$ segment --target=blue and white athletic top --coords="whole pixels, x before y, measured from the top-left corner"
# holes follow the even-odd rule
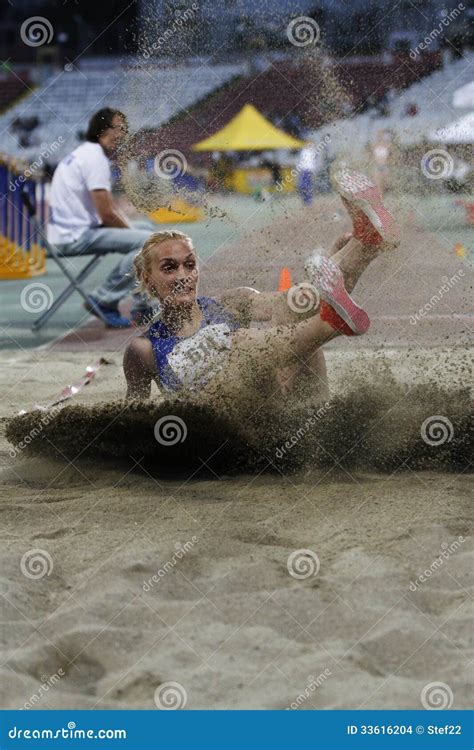
[[[200,330],[193,335],[185,338],[172,335],[166,325],[159,320],[152,324],[146,333],[152,345],[155,361],[161,384],[167,391],[176,391],[184,387],[191,388],[202,385],[210,380],[225,363],[231,344],[232,333],[242,327],[234,316],[212,297],[198,297],[197,302],[203,314]]]

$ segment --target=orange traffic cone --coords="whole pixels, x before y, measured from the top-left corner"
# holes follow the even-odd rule
[[[280,273],[278,289],[279,292],[288,291],[292,287],[292,283],[291,274],[288,268],[284,266]]]
[[[453,249],[456,255],[461,258],[465,258],[466,256],[466,249],[463,245],[462,243],[456,243]]]

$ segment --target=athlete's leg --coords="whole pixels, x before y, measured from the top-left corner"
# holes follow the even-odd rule
[[[293,382],[285,382],[285,368],[290,365],[310,362],[313,355],[323,344],[340,334],[317,315],[309,319],[292,325],[272,327],[266,330],[256,329],[241,329],[233,334],[231,350],[224,366],[196,396],[199,402],[213,404],[217,401],[221,412],[229,416],[238,415],[240,420],[252,422],[261,408],[270,409],[281,405],[281,397],[291,390]],[[313,402],[327,400],[327,381],[322,371],[320,390],[312,394]]]
[[[327,254],[328,257],[332,257],[340,251],[352,238],[352,232],[346,232],[339,236],[336,240],[331,248]]]
[[[288,394],[299,385],[305,386],[303,390],[307,393],[310,380],[312,380],[311,395],[316,398],[327,399],[329,395],[326,364],[323,350],[319,347],[308,357],[295,361],[278,371],[277,378],[283,393]],[[358,241],[354,241],[351,234],[345,234],[338,239],[331,250],[329,257],[338,265],[343,273],[345,286],[348,291],[352,291],[358,279],[368,265],[377,254],[370,248],[366,248]],[[274,301],[274,316],[271,321],[277,323],[285,322],[291,315],[294,320],[297,316],[291,311],[286,298]],[[319,308],[316,304],[312,314]],[[312,312],[303,314],[306,318]]]
[[[340,332],[351,332],[363,333],[368,327],[368,318],[346,293],[352,290],[360,276],[370,263],[381,251],[395,247],[397,243],[395,220],[382,204],[375,186],[363,175],[345,170],[337,179],[337,188],[353,220],[353,233],[349,240],[346,236],[339,238],[332,252],[330,261],[319,256],[312,256],[307,263],[308,276],[321,293],[322,301],[318,315],[314,314],[318,306],[302,314],[291,309],[284,294],[260,295],[259,304],[267,307],[271,301],[272,323],[286,323],[289,319],[300,319],[293,325],[285,325],[264,331],[253,329],[238,332],[235,336],[231,360],[231,369],[239,378],[245,370],[251,377],[261,378],[264,372],[276,371],[281,386],[287,390],[293,387],[299,374],[314,366],[316,378],[327,388],[324,358],[319,348]]]
[[[287,366],[276,371],[276,378],[281,390],[282,394],[286,396],[298,389],[300,401],[303,396],[313,402],[325,400],[329,399],[329,389],[326,362],[324,353],[324,349],[320,347],[304,360],[295,362]]]
[[[238,356],[246,352],[262,362],[261,367],[267,369],[273,369],[277,366],[284,366],[296,360],[305,360],[310,357],[313,352],[329,340],[340,334],[328,323],[322,320],[319,315],[315,315],[310,318],[299,323],[282,326],[271,327],[265,330],[253,328],[249,329],[241,329],[234,334],[231,356],[235,350]]]
[[[331,261],[337,264],[343,273],[345,286],[348,292],[352,291],[360,277],[372,261],[378,256],[379,252],[377,248],[364,245],[361,241],[352,237],[344,245],[344,246],[335,253],[330,255]]]
[[[338,238],[329,253],[324,254],[338,265],[343,274],[346,290],[351,292],[361,275],[374,258],[384,251],[394,249],[398,243],[398,229],[394,218],[387,209],[383,206],[381,196],[369,179],[362,175],[346,169],[335,175],[335,185],[353,221],[353,231]],[[305,381],[309,368],[314,372],[315,386],[319,387],[325,376],[324,352],[319,348],[304,364],[296,363],[286,368],[282,373],[284,385],[288,388],[297,387],[300,381]],[[313,256],[307,265],[310,279],[322,259]],[[322,308],[322,313],[326,320],[334,319],[331,310]],[[331,261],[325,266],[331,271]],[[336,304],[336,310],[341,311]]]
[[[399,241],[399,230],[394,217],[383,204],[381,195],[374,183],[364,175],[348,169],[342,169],[335,173],[334,178],[335,186],[353,221],[352,237],[345,244],[342,237],[338,240],[330,256],[332,261],[338,265],[343,272],[346,289],[351,292],[360,276],[371,262],[379,253],[396,248]],[[307,262],[306,267],[311,277],[318,255],[314,254]]]
[[[318,310],[319,301],[307,283],[301,287],[295,286],[288,292],[259,293],[254,290],[244,290],[253,307],[252,320],[270,320],[274,330],[281,332],[281,327],[299,323],[314,318]],[[289,393],[300,379],[314,378],[314,396],[327,398],[328,394],[327,373],[324,355],[320,348],[322,341],[300,351],[297,342],[284,363],[283,351],[279,349],[279,361],[275,362],[272,356],[265,355],[261,364],[275,370],[277,380],[283,393]],[[347,235],[343,235],[336,243],[333,261],[340,264],[346,288],[351,291],[360,276],[371,261],[378,253],[371,248],[365,248],[361,242]],[[267,347],[271,348],[271,329],[264,332],[254,329],[248,340],[252,345],[265,339]]]
[[[311,279],[322,300],[319,314],[291,325],[275,326],[265,330],[257,329],[241,329],[234,334],[229,360],[233,368],[241,368],[243,377],[258,379],[265,373],[279,371],[280,382],[291,386],[294,373],[284,369],[295,365],[307,368],[316,363],[323,369],[325,361],[315,358],[315,354],[323,344],[340,334],[355,335],[364,333],[370,327],[367,315],[349,296],[344,286],[343,274],[338,267],[328,259],[322,259],[321,263],[315,263],[311,270]],[[325,378],[324,370],[320,377]]]

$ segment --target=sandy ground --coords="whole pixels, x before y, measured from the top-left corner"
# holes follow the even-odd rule
[[[179,702],[186,696],[186,708],[420,708],[422,691],[436,701],[436,683],[442,683],[441,698],[454,708],[468,707],[472,648],[470,620],[472,554],[468,472],[412,472],[401,467],[391,474],[344,471],[335,464],[329,471],[302,470],[295,474],[229,477],[194,476],[165,481],[141,469],[80,457],[73,462],[19,455],[12,461],[2,427],[0,435],[2,543],[1,703],[3,707],[68,708],[154,708],[157,688],[173,681]],[[327,350],[331,387],[335,393],[357,373],[389,363],[400,383],[422,383],[434,374],[442,385],[455,388],[469,382],[467,281],[463,279],[415,326],[408,320],[460,265],[460,261],[414,222],[397,256],[381,259],[370,269],[357,293],[376,317],[372,333],[362,342],[338,342]],[[72,352],[62,345],[47,349],[1,353],[2,421],[34,403],[46,403],[97,358],[97,347]],[[261,248],[241,244],[231,264],[222,252],[212,259],[216,273],[211,286],[221,288],[238,282],[271,289],[281,258],[273,254],[265,266],[262,257],[277,239],[285,244],[281,256],[289,260],[296,275],[309,240],[294,235],[296,225],[290,216],[262,234]],[[76,399],[88,405],[123,396],[119,348],[108,347],[110,363]],[[27,558],[32,550],[40,550],[37,564]],[[269,271],[256,279],[260,267]]]
[[[423,686],[442,680],[453,690],[455,708],[468,707],[470,572],[471,568],[469,477],[464,474],[398,471],[391,475],[333,470],[317,472],[309,470],[285,476],[195,477],[163,481],[139,469],[81,459],[71,463],[42,458],[9,458],[2,439],[2,515],[4,534],[1,587],[3,597],[2,662],[2,705],[16,708],[40,695],[36,708],[153,708],[155,688],[168,681],[177,682],[186,690],[187,707],[284,708],[295,702],[302,708],[418,708]],[[10,378],[24,377],[21,391],[45,403],[52,394],[49,365],[27,368],[35,353],[9,368]],[[77,399],[89,404],[122,395],[119,363],[103,369]],[[288,573],[288,556],[305,548],[317,554],[318,574],[298,580]],[[65,353],[54,360],[54,376],[66,383],[82,371],[83,355]],[[328,356],[333,388],[337,388],[358,359],[336,350]],[[21,557],[37,548],[51,575],[31,579],[22,574]],[[403,379],[413,377],[409,353],[391,350],[385,356]],[[452,350],[423,351],[426,366],[454,359]],[[451,551],[425,582],[409,587],[447,549]],[[9,395],[8,412],[26,405],[17,388]],[[365,363],[380,356],[368,350],[360,353]],[[44,686],[57,673],[62,679],[46,690]],[[462,352],[458,353],[458,372],[463,380]],[[176,557],[180,544],[186,552]]]

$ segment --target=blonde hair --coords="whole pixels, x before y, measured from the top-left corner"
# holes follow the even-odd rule
[[[153,248],[162,243],[170,239],[174,239],[189,242],[192,246],[192,239],[184,233],[178,230],[164,230],[152,234],[145,242],[142,248],[136,255],[133,262],[137,283],[137,290],[151,297],[147,284],[147,278],[151,272],[152,252]]]

